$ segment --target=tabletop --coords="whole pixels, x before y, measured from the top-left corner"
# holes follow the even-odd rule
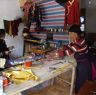
[[[11,84],[4,89],[4,91],[6,94],[7,95],[14,95],[23,91],[32,87],[34,87],[46,81],[56,77],[57,76],[64,72],[66,72],[66,70],[67,70],[75,66],[76,66],[76,59],[75,61],[74,57],[71,56],[71,57],[66,56],[64,59],[61,59],[49,61],[45,61],[44,64],[33,66],[31,68],[32,72],[39,77],[39,80],[35,81],[31,80],[28,81],[18,85],[15,84]]]

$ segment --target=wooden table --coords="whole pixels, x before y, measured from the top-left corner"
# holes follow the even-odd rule
[[[40,79],[38,81],[34,81],[30,80],[24,83],[18,85],[12,84],[7,87],[6,87],[4,91],[5,91],[6,95],[22,95],[21,91],[22,93],[23,91],[31,88],[41,84],[42,83],[51,79],[53,79],[59,75],[70,70],[71,68],[72,72],[71,84],[70,82],[71,85],[70,90],[70,95],[72,95],[73,91],[74,83],[75,72],[76,62],[74,58],[75,57],[66,57],[62,60],[47,61],[43,64],[35,67],[32,66],[32,70],[34,74],[35,73]],[[54,68],[54,65],[56,69],[48,69],[51,68],[49,67]]]

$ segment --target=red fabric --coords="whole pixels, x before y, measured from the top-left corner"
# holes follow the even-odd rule
[[[95,80],[96,78],[96,66],[95,68],[94,64],[92,64],[92,80]]]
[[[23,5],[24,15],[27,19],[28,18],[29,10],[32,4],[31,2],[25,2],[24,7]]]
[[[68,23],[69,27],[75,24],[80,25],[80,13],[79,4],[78,0],[68,0],[68,1],[65,6],[65,19],[64,28],[66,31],[66,27]]]
[[[69,56],[70,55],[74,54],[76,52],[80,53],[78,54],[83,54],[87,52],[88,52],[88,46],[85,40],[85,38],[80,38],[82,39],[77,40],[74,42],[69,43],[68,45],[64,46],[64,52],[67,53],[65,54]]]

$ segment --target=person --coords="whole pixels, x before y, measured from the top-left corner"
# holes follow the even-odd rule
[[[0,58],[3,58],[8,59],[9,57],[9,49],[7,47],[5,40],[4,41],[5,35],[5,30],[4,29],[0,29]]]
[[[76,74],[75,89],[75,93],[79,93],[78,92],[85,82],[87,80],[91,80],[91,75],[92,77],[91,73],[91,69],[90,58],[88,50],[88,45],[86,40],[86,36],[85,32],[81,32],[80,27],[79,25],[72,25],[69,30],[70,39],[70,43],[68,45],[64,45],[63,48],[64,54],[68,55],[69,56],[73,55],[75,58],[77,62],[76,70]]]
[[[1,61],[3,59],[7,60],[6,61],[3,68],[1,67],[0,66],[0,71],[4,69],[5,68],[12,66],[6,62],[9,60],[9,55],[13,49],[15,47],[13,46],[7,47],[6,43],[4,39],[5,39],[5,30],[4,29],[0,29],[0,55]],[[0,64],[1,64],[1,63],[0,62]]]

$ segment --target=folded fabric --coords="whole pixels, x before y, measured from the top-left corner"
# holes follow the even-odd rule
[[[34,81],[38,80],[38,77],[32,73],[31,69],[27,69],[23,70],[15,70],[7,71],[3,73],[4,75],[5,76],[9,78],[12,82],[16,84],[20,84],[25,82],[29,80],[34,80]]]
[[[4,68],[5,67],[6,59],[4,58],[0,58],[0,68]]]

